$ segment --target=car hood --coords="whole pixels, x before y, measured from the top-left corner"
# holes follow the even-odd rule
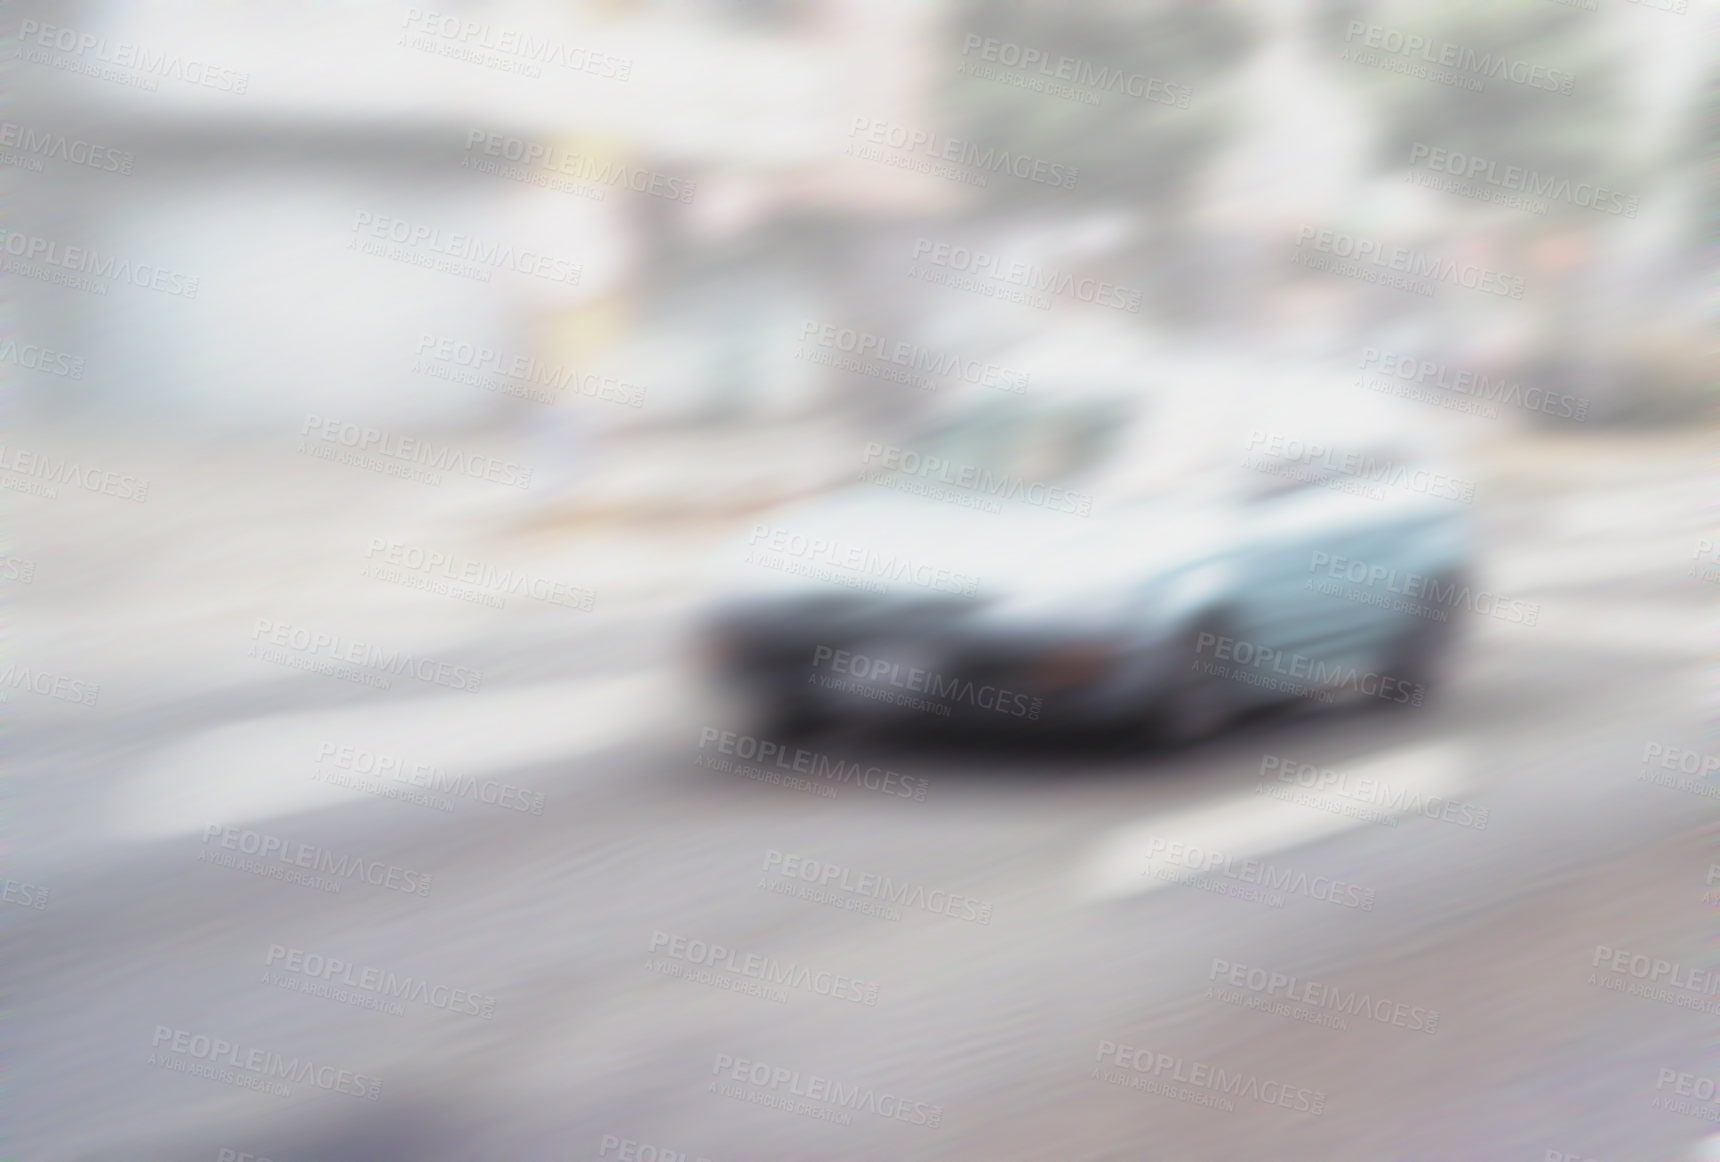
[[[782,510],[755,524],[733,553],[718,591],[725,602],[829,596],[848,588],[853,592],[902,600],[961,597],[977,603],[1070,603],[1089,596],[1135,588],[1207,557],[1217,543],[1234,536],[1234,513],[1224,504],[1172,498],[1096,507],[1090,516],[1057,509],[1077,508],[1082,499],[1049,498],[1044,505],[989,500],[982,493],[950,488],[942,492],[965,502],[906,494],[878,485],[859,485],[810,503]]]

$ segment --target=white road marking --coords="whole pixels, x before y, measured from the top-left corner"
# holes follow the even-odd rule
[[[1122,898],[1173,885],[1153,872],[1197,873],[1208,860],[1230,860],[1233,866],[1367,824],[1368,820],[1252,792],[1212,804],[1142,820],[1113,832],[1101,840],[1081,871],[1080,895],[1088,901]],[[1350,793],[1344,798],[1323,791],[1327,802],[1392,815],[1411,813],[1429,797],[1453,798],[1470,786],[1465,751],[1455,743],[1439,743],[1392,750],[1337,769]],[[1186,845],[1196,866],[1169,860],[1165,852],[1172,843]],[[1269,774],[1262,777],[1275,788],[1300,789],[1295,782],[1284,782]],[[1363,792],[1361,780],[1374,780],[1375,790]]]
[[[1531,632],[1547,634],[1547,640],[1561,647],[1593,648],[1654,657],[1703,659],[1711,653],[1712,630],[1716,619],[1716,607],[1656,600],[1612,600],[1583,597],[1557,597],[1544,601],[1536,625]]]
[[[614,678],[541,684],[520,689],[488,689],[479,696],[451,693],[430,706],[428,699],[260,718],[209,731],[157,754],[128,780],[106,821],[108,834],[120,839],[150,839],[195,833],[211,823],[238,825],[355,801],[376,800],[375,788],[400,793],[429,793],[409,780],[412,764],[440,767],[456,775],[504,781],[506,771],[521,765],[575,757],[625,740],[674,713],[677,694],[671,672],[657,672]],[[325,743],[399,758],[407,769],[399,778],[316,761]],[[371,787],[372,791],[338,786],[314,777],[319,771]],[[467,795],[457,796],[454,810],[497,809]],[[400,810],[424,810],[403,801]]]

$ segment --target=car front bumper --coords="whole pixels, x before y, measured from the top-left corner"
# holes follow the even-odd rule
[[[1175,662],[1164,641],[1121,633],[1048,626],[1004,630],[972,624],[972,619],[876,616],[837,623],[824,619],[798,619],[779,612],[770,617],[731,622],[715,632],[711,656],[719,680],[742,684],[753,698],[796,708],[811,715],[904,730],[950,726],[989,731],[1083,729],[1131,721],[1147,711],[1154,694],[1168,683]]]

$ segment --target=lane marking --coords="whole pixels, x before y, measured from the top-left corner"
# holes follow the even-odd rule
[[[679,698],[672,671],[499,689],[298,714],[266,716],[211,730],[160,751],[128,778],[106,812],[108,834],[125,839],[155,839],[198,833],[209,823],[239,824],[380,797],[373,792],[314,779],[322,745],[347,746],[444,769],[456,775],[505,781],[508,770],[524,765],[576,757],[626,740],[675,712]],[[322,772],[398,793],[431,793],[407,779],[324,764]],[[453,811],[500,810],[464,794],[456,799]],[[400,800],[400,810],[425,811],[424,807]]]
[[[1100,840],[1080,870],[1079,896],[1090,902],[1128,897],[1176,885],[1154,873],[1162,871],[1195,874],[1202,869],[1168,859],[1166,849],[1173,843],[1200,850],[1199,862],[1228,859],[1234,864],[1279,852],[1369,824],[1367,820],[1252,792],[1215,803],[1142,820],[1111,832]],[[1368,778],[1379,783],[1382,799],[1399,803],[1395,811],[1370,800],[1355,804],[1384,815],[1410,814],[1428,797],[1452,798],[1472,786],[1464,749],[1455,743],[1435,743],[1395,749],[1333,768],[1348,778],[1347,786]],[[1295,787],[1272,779],[1274,786]]]

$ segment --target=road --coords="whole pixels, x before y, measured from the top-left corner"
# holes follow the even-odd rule
[[[1712,1015],[1678,1005],[1678,972],[1708,965],[1716,785],[1642,759],[1716,749],[1704,730],[1713,588],[1690,571],[1709,522],[1699,441],[1662,432],[1515,436],[1478,455],[1486,585],[1540,609],[1534,626],[1469,613],[1450,685],[1419,710],[1358,709],[1259,720],[1183,753],[915,747],[838,737],[804,743],[829,758],[897,773],[924,798],[813,776],[803,788],[720,769],[719,716],[681,664],[701,559],[728,530],[631,535],[497,522],[491,493],[439,493],[277,453],[194,462],[168,448],[113,452],[156,479],[150,503],[126,507],[106,496],[14,497],[14,553],[40,563],[32,583],[14,586],[14,662],[103,685],[94,707],[13,688],[10,878],[49,890],[40,909],[9,901],[14,1060],[14,1156],[85,1162],[265,1157],[281,1162],[574,1159],[1464,1160],[1678,1158],[1720,1104],[1676,1095],[1678,1073],[1714,1075]],[[593,585],[592,612],[525,598],[500,611],[370,576],[372,539],[468,550]],[[282,625],[409,648],[451,668],[382,689],[296,667],[302,652],[251,653]],[[330,890],[211,862],[266,842],[279,853],[311,850],[374,867]],[[1391,814],[1352,791],[1369,775],[1409,782],[1460,808]],[[365,776],[366,754],[447,769],[450,811],[407,778]],[[1278,765],[1337,772],[1351,792],[1295,802]],[[1158,878],[1176,842],[1223,857],[1199,883]],[[263,1076],[242,1062],[298,1060],[285,1096],[237,1085]],[[1663,999],[1626,992],[1636,955],[1666,962]],[[895,915],[871,915],[873,877],[911,886]],[[1242,870],[1251,859],[1273,865],[1281,890],[1267,900]],[[803,898],[783,868],[821,878],[835,867],[825,898]],[[374,985],[388,974],[422,983],[392,1002]],[[484,671],[479,691],[449,688],[457,667]]]

